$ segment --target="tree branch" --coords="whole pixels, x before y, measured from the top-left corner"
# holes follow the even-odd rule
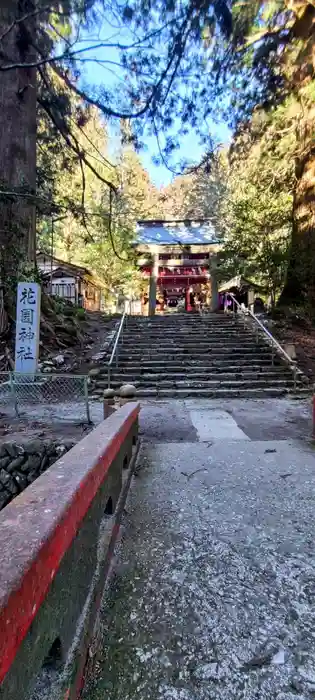
[[[52,64],[60,61],[64,59],[68,59],[75,58],[76,56],[91,50],[101,48],[117,48],[117,44],[108,44],[102,43],[95,46],[91,46],[82,48],[75,51],[69,51],[67,47],[62,53],[55,56],[49,56],[43,57],[36,61],[28,63],[22,62],[17,62],[4,65],[0,65],[0,71],[5,72],[10,70],[21,69],[38,68],[44,65],[48,64]]]
[[[113,190],[116,194],[117,190],[115,185],[99,174],[96,170],[88,160],[85,154],[80,150],[79,145],[75,146],[72,142],[71,139],[75,140],[75,137],[71,133],[69,129],[65,123],[59,124],[57,119],[44,100],[39,97],[37,97],[38,102],[52,121],[55,127],[60,134],[71,150],[75,152],[78,157],[82,159],[82,160],[98,179],[108,186],[110,190]],[[47,89],[49,90],[49,85],[41,70],[41,76],[45,84]]]
[[[147,101],[142,109],[141,109],[136,112],[128,112],[130,113],[118,112],[118,111],[108,107],[98,100],[90,97],[83,91],[73,84],[66,74],[59,68],[58,69],[56,65],[52,64],[52,67],[68,88],[76,94],[86,103],[97,108],[104,114],[109,117],[115,117],[121,119],[134,119],[142,116],[146,113],[151,103]]]
[[[112,168],[116,170],[117,166],[110,162],[101,152],[95,145],[85,132],[83,128],[78,124],[74,121],[74,119],[70,117],[71,120],[80,131],[86,139],[102,159],[105,164]],[[95,157],[91,154],[89,154],[89,157]]]
[[[115,42],[100,42],[94,45],[83,47],[70,52],[68,47],[61,53],[55,56],[42,56],[42,58],[37,61],[28,63],[22,62],[12,62],[6,65],[0,65],[0,71],[4,72],[9,70],[35,68],[38,68],[46,64],[51,64],[62,61],[64,59],[74,59],[79,55],[86,52],[103,48],[113,48],[124,51],[128,51],[140,46],[145,42],[162,32],[168,25],[172,24],[172,22],[168,22],[155,31],[148,34],[142,38],[130,44],[122,44]],[[11,31],[17,22],[21,22],[36,13],[31,13],[22,18],[15,20],[0,38],[0,42],[4,36]]]
[[[277,37],[281,38],[279,35],[285,31],[289,31],[294,26],[294,20],[286,22],[288,23],[284,26],[279,26],[272,29],[268,28],[260,31],[252,36],[247,38],[246,43],[241,46],[237,51],[242,51],[247,49],[257,43],[264,39],[271,38],[277,38]]]

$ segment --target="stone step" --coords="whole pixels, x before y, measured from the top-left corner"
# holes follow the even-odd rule
[[[167,314],[163,316],[159,315],[156,315],[152,317],[136,315],[127,317],[128,322],[135,323],[135,322],[142,323],[161,323],[165,324],[174,320],[176,322],[181,320],[187,323],[199,320],[208,320],[211,322],[217,322],[221,321],[226,322],[232,321],[238,318],[240,316],[218,312],[214,314],[202,315],[198,313],[185,313],[184,311],[171,314]]]
[[[249,361],[253,360],[257,363],[266,358],[272,365],[272,354],[267,350],[258,350],[260,351],[245,352],[214,352],[209,350],[204,352],[197,351],[189,353],[177,352],[171,353],[169,350],[166,354],[162,352],[137,354],[138,353],[124,353],[120,352],[118,361],[120,365],[125,362],[131,361],[135,364],[141,364],[153,361],[159,361],[167,364],[170,359],[179,363],[198,361],[203,362],[209,360],[220,362],[228,361],[229,363],[234,362],[238,364],[238,360]]]
[[[195,381],[204,380],[209,381],[213,380],[218,381],[234,381],[236,377],[242,380],[256,380],[273,381],[293,378],[292,373],[289,369],[279,368],[275,371],[258,371],[254,372],[250,371],[227,372],[209,371],[206,370],[198,372],[193,371],[189,372],[163,372],[158,373],[148,372],[141,372],[137,367],[134,372],[127,371],[125,372],[111,372],[111,382],[116,381],[122,383],[146,382],[151,383],[169,381],[173,382],[182,381]],[[106,383],[107,377],[107,372],[103,375],[99,375],[96,380],[99,384],[102,381]]]
[[[191,313],[180,312],[173,314],[167,314],[163,316],[159,315],[156,315],[152,317],[137,315],[133,316],[127,315],[127,321],[131,323],[141,323],[145,324],[150,323],[159,323],[166,324],[173,321],[181,321],[187,323],[202,320],[200,321],[210,320],[210,322],[218,322],[221,320],[227,322],[235,320],[238,316],[230,314],[219,313],[206,315],[201,315],[198,313]]]
[[[119,345],[131,345],[136,348],[144,345],[153,348],[161,345],[159,344],[174,346],[187,345],[192,345],[199,342],[204,344],[208,343],[219,344],[223,344],[228,343],[236,345],[246,343],[256,344],[257,340],[255,335],[253,334],[246,336],[239,334],[232,336],[230,334],[224,335],[220,334],[213,336],[205,332],[201,334],[192,334],[184,338],[177,336],[168,337],[164,334],[153,339],[144,335],[141,339],[135,339],[134,337],[124,335]],[[260,337],[257,341],[264,345],[268,343],[268,341]]]
[[[174,336],[164,334],[160,336],[153,337],[142,336],[139,338],[123,335],[122,344],[131,344],[137,347],[143,345],[153,346],[162,342],[166,344],[173,345],[192,344],[196,342],[207,343],[218,343],[223,344],[228,342],[237,344],[239,342],[256,342],[256,337],[252,334],[245,335],[241,334],[235,334],[235,336],[228,334],[224,335],[220,334],[213,335],[205,333],[196,335],[190,334],[191,335],[181,337],[180,335]]]
[[[272,355],[270,347],[258,346],[247,346],[235,348],[234,346],[216,346],[214,347],[210,345],[203,347],[197,344],[192,348],[179,348],[163,347],[154,349],[141,348],[136,350],[130,347],[130,351],[125,347],[119,349],[119,357],[126,358],[136,358],[140,359],[145,358],[159,358],[167,360],[168,357],[178,357],[184,360],[188,358],[205,357],[212,355],[222,356],[222,359],[236,355],[250,356],[254,354],[267,355]]]
[[[203,397],[204,398],[252,398],[279,397],[289,395],[298,398],[307,397],[311,395],[311,390],[306,388],[298,388],[294,393],[292,388],[268,386],[264,388],[246,388],[219,388],[215,389],[203,388],[166,388],[162,389],[150,388],[141,388],[137,393],[137,398],[183,398]]]
[[[128,327],[124,329],[124,334],[132,337],[141,338],[147,337],[151,338],[160,337],[160,336],[173,338],[180,337],[190,337],[193,335],[201,335],[206,332],[208,334],[212,336],[217,335],[236,335],[240,334],[245,335],[253,335],[253,328],[245,328],[242,326],[238,326],[231,328],[210,328],[208,325],[194,330],[186,328],[184,329],[177,329],[175,328],[154,330],[146,329],[148,330],[139,331],[133,330]]]
[[[197,344],[201,347],[230,347],[234,348],[239,346],[244,347],[256,347],[257,345],[256,339],[252,337],[248,338],[244,338],[237,337],[234,339],[229,336],[226,338],[217,338],[205,337],[201,338],[192,338],[185,340],[178,339],[171,341],[165,338],[160,338],[158,342],[152,343],[146,339],[144,339],[139,342],[135,342],[129,339],[124,338],[122,343],[120,345],[121,348],[128,348],[141,349],[143,348],[150,349],[163,343],[163,349],[171,348],[172,349],[176,348],[193,349]],[[265,343],[259,343],[264,347],[265,347]]]
[[[273,356],[270,347],[258,345],[234,347],[235,346],[210,346],[212,345],[201,346],[197,343],[193,348],[178,347],[174,348],[170,347],[162,347],[154,349],[150,348],[142,348],[138,349],[123,347],[119,349],[119,357],[130,359],[135,358],[136,362],[144,358],[160,359],[167,362],[168,358],[177,358],[185,362],[188,358],[195,359],[199,357],[205,359],[210,356],[216,356],[223,359],[232,358],[234,354],[237,358],[241,355],[249,358],[253,355],[258,355],[263,356],[268,355]]]
[[[156,326],[158,325],[135,326],[128,324],[124,326],[125,331],[128,332],[142,335],[147,333],[152,335],[164,333],[182,333],[194,332],[199,333],[206,329],[210,332],[236,332],[239,330],[251,331],[253,326],[237,322],[229,324],[212,324],[207,322],[203,323],[185,324],[175,324],[174,322],[168,325],[164,325]]]
[[[229,333],[227,332],[235,333],[239,331],[248,332],[252,332],[253,326],[244,326],[244,324],[235,323],[230,325],[210,324],[209,323],[189,325],[188,324],[182,325],[177,325],[173,323],[168,326],[151,326],[143,327],[129,326],[131,325],[124,326],[124,331],[136,335],[144,335],[148,334],[153,336],[160,335],[164,333],[171,334],[189,333],[193,332],[197,334],[206,330],[210,333]]]
[[[174,332],[170,333],[162,332],[158,334],[135,334],[124,332],[123,337],[123,342],[131,342],[136,344],[144,342],[151,343],[159,342],[160,340],[171,343],[191,342],[197,339],[201,341],[209,341],[207,340],[223,342],[227,340],[236,341],[240,339],[245,341],[256,340],[256,334],[252,332],[245,333],[241,331],[231,333],[225,332],[223,333],[219,332],[211,333],[208,329],[204,329],[196,333],[191,332],[183,334]],[[260,334],[260,338],[264,337]]]
[[[173,335],[174,333],[179,334],[188,334],[194,331],[197,333],[207,330],[211,333],[236,333],[240,331],[247,333],[253,330],[254,326],[236,323],[232,325],[213,325],[206,323],[192,326],[188,326],[187,324],[179,326],[173,324],[167,327],[163,326],[158,327],[150,326],[145,328],[137,327],[131,327],[130,325],[124,326],[124,331],[134,335],[150,335],[154,336],[164,334]]]
[[[173,387],[178,388],[207,388],[212,389],[221,388],[244,388],[272,386],[281,387],[293,387],[294,383],[293,378],[288,377],[273,379],[269,381],[263,378],[254,380],[242,378],[222,380],[222,379],[204,379],[195,380],[189,377],[183,380],[165,379],[155,382],[152,380],[135,380],[132,382],[136,387],[157,388],[169,388]],[[124,382],[115,379],[111,379],[111,385],[113,388],[120,387]],[[107,384],[105,380],[97,383],[101,388],[106,388]]]
[[[180,371],[185,371],[191,368],[212,368],[216,371],[225,371],[235,366],[235,371],[239,368],[245,367],[250,368],[271,367],[286,367],[279,358],[275,358],[273,366],[271,356],[243,356],[239,358],[223,358],[220,356],[209,356],[195,359],[189,358],[183,361],[178,358],[173,359],[169,357],[165,360],[147,359],[142,360],[138,358],[132,358],[126,359],[119,358],[118,367],[130,370],[130,367],[140,369],[143,371],[149,371],[153,368],[158,368],[162,371],[166,371],[173,372],[176,368]],[[104,373],[106,370],[106,365],[104,365]],[[111,367],[115,368],[115,362]],[[236,366],[234,363],[237,361]]]
[[[273,366],[268,364],[262,365],[227,365],[222,367],[221,365],[216,366],[212,365],[205,366],[201,364],[200,366],[194,364],[182,366],[183,365],[165,366],[164,364],[159,366],[154,365],[148,366],[131,365],[123,366],[119,365],[118,368],[112,366],[112,375],[117,374],[124,376],[163,376],[167,375],[171,376],[190,376],[194,375],[203,376],[210,376],[212,373],[215,377],[221,375],[231,376],[247,374],[250,375],[265,375],[267,372],[272,378],[274,375],[286,373],[291,376],[291,370],[284,365],[279,365]],[[105,367],[100,372],[99,377],[107,377],[107,368]]]
[[[154,349],[161,346],[174,348],[179,347],[193,347],[197,344],[203,346],[207,346],[211,345],[224,346],[228,345],[232,347],[240,345],[256,346],[258,344],[265,346],[269,343],[261,338],[256,340],[255,336],[244,337],[240,335],[235,336],[234,338],[229,335],[225,337],[221,336],[213,337],[206,334],[199,336],[190,336],[186,338],[169,338],[162,336],[153,340],[145,337],[140,340],[124,337],[119,343],[119,347],[148,348]]]
[[[294,392],[294,381],[291,369],[276,354],[272,363],[272,348],[261,336],[257,343],[255,329],[243,323],[238,317],[221,314],[205,316],[179,314],[174,316],[147,318],[129,318],[122,345],[119,348],[119,360],[118,367],[114,364],[111,371],[111,386],[117,391],[123,383],[133,383],[138,388],[138,397],[181,398],[198,396],[218,398],[282,396]],[[107,386],[107,368],[105,364],[100,374],[93,383],[95,393],[100,395]],[[308,395],[309,390],[299,376],[295,396]]]
[[[123,335],[123,339],[127,341],[136,343],[145,341],[153,343],[160,339],[170,342],[175,342],[177,341],[182,342],[191,341],[197,338],[201,340],[205,339],[224,340],[229,339],[233,340],[240,338],[249,340],[255,338],[256,334],[252,332],[244,332],[241,328],[237,331],[229,333],[230,332],[212,332],[207,329],[200,329],[197,334],[193,332],[183,333],[178,333],[175,331],[168,333],[164,331],[160,333],[152,334],[142,333],[144,334],[136,334],[124,331]]]
[[[199,353],[206,353],[211,350],[219,352],[223,352],[225,347],[227,351],[238,353],[245,352],[249,353],[254,352],[267,352],[271,353],[271,349],[270,345],[254,342],[246,345],[242,343],[237,345],[233,343],[230,345],[213,345],[211,342],[201,346],[197,340],[190,348],[186,348],[179,345],[164,345],[161,340],[160,345],[139,347],[132,345],[120,345],[119,350],[119,354],[124,354],[143,355],[143,353],[152,354],[162,354],[168,351],[174,353],[182,353],[186,354],[190,352],[194,353],[197,349]]]
[[[141,325],[145,326],[150,325],[160,325],[165,326],[173,324],[183,324],[183,325],[203,323],[215,324],[217,323],[227,325],[231,323],[236,323],[243,320],[243,316],[238,315],[238,316],[219,314],[221,315],[214,315],[202,316],[198,314],[191,315],[179,314],[169,316],[157,316],[153,318],[137,316],[138,317],[127,317],[127,323],[130,324]]]

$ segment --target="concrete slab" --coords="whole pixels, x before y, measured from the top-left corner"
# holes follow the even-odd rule
[[[230,414],[230,413],[225,410],[221,410],[210,405],[207,405],[208,402],[201,399],[199,406],[192,404],[192,408],[186,406],[186,402],[184,402],[185,406],[188,410],[190,414],[195,412],[196,416],[202,414],[206,414],[213,420],[225,420],[229,419],[234,420]]]
[[[85,690],[84,700],[214,700],[311,700],[315,695],[315,621],[314,598],[315,564],[315,453],[310,440],[312,429],[310,401],[278,400],[215,400],[143,401],[140,419],[143,441],[136,477],[125,514],[123,535],[113,570],[111,585],[102,609],[100,654],[95,659],[96,676]]]
[[[192,422],[197,432],[199,441],[207,441],[212,439],[217,440],[249,440],[249,437],[238,426],[236,422],[229,413],[222,411],[218,411],[211,409],[206,410],[190,410],[189,413]]]
[[[85,691],[84,700],[200,700],[311,700],[315,691],[315,618],[314,599],[315,559],[315,453],[295,443],[286,441],[218,441],[212,443],[143,443],[135,482],[126,509],[123,535],[113,572],[112,583],[102,609],[101,648],[95,662],[96,675]]]
[[[310,398],[304,399],[282,398],[276,399],[272,398],[262,399],[205,399],[159,400],[153,399],[140,401],[144,412],[147,406],[164,406],[166,413],[169,405],[179,405],[184,409],[199,411],[212,409],[227,412],[233,417],[240,428],[253,440],[291,439],[310,440],[312,435],[312,403]]]
[[[152,405],[148,402],[142,405],[140,419],[140,437],[146,441],[155,442],[176,442],[185,441],[194,442],[198,440],[197,432],[192,422],[190,414],[183,401],[167,401],[165,402],[153,403]]]

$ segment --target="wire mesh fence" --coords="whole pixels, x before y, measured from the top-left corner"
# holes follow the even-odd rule
[[[0,373],[0,411],[8,414],[12,413],[18,416],[27,416],[31,418],[50,418],[64,420],[82,420],[91,422],[88,392],[88,377],[84,375],[56,374],[32,373],[34,374],[20,374],[13,372]]]

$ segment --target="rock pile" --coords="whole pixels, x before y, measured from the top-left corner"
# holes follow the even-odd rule
[[[38,366],[38,371],[44,373],[59,373],[76,372],[80,364],[87,365],[92,367],[91,376],[93,375],[93,369],[97,370],[99,366],[103,367],[108,362],[113,343],[119,326],[119,320],[111,319],[107,322],[111,329],[107,333],[98,352],[91,354],[93,347],[93,343],[86,342],[82,347],[79,354],[80,360],[78,360],[78,353],[73,349],[66,349],[56,354],[51,353],[46,357],[41,360]],[[88,335],[86,338],[92,340]]]
[[[0,445],[0,510],[4,508],[7,504],[45,471],[65,453],[73,447],[74,441],[59,442],[50,440],[43,441],[39,440],[33,440],[26,443],[19,444],[12,442],[7,442]]]

